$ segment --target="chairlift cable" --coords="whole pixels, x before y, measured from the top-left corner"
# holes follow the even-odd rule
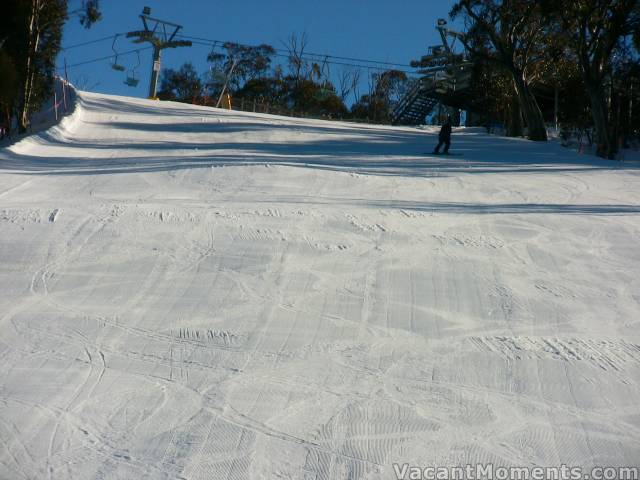
[[[322,54],[307,52],[303,55],[307,55],[312,57],[329,58],[334,58],[340,60],[353,61],[351,62],[369,63],[406,68],[412,68],[411,65],[398,63],[364,59],[325,54]],[[250,45],[233,42],[227,42],[199,37],[185,35],[183,34],[177,34],[182,38],[188,39],[208,42],[208,44],[215,43],[219,43],[222,45],[229,43],[242,46],[250,46]],[[289,50],[272,47],[277,52],[281,52],[289,56]]]
[[[90,45],[104,41],[115,38],[114,37],[114,35],[110,35],[97,39],[88,41],[70,45],[61,48],[60,51],[65,51],[85,46]],[[114,34],[117,35],[124,35],[121,33],[117,33],[119,34]]]
[[[416,74],[416,70],[405,70],[405,68],[414,68],[410,65],[390,62],[386,62],[334,55],[307,52],[301,55],[305,60],[312,61],[317,61],[335,65],[347,66],[357,68],[366,68],[376,70],[387,70],[391,67],[400,67],[395,69],[408,74]],[[62,49],[63,51],[87,45],[98,43],[109,39],[113,39],[112,49],[114,50],[114,54],[105,57],[101,57],[72,64],[67,66],[67,68],[75,67],[105,60],[111,58],[130,54],[150,49],[153,47],[147,47],[121,52],[115,51],[115,43],[117,39],[123,33],[115,33],[117,34],[89,41],[71,45]],[[194,45],[195,44],[211,47],[212,52],[226,43],[233,43],[237,45],[248,46],[245,44],[241,44],[233,42],[227,42],[199,37],[178,34],[179,37],[193,40]],[[289,50],[278,48],[273,48],[277,52],[272,56],[283,58],[288,58],[290,54]]]
[[[376,70],[389,70],[388,67],[379,66],[363,64],[358,64],[325,59],[330,58],[341,58],[336,56],[305,53],[302,58],[310,61],[314,61],[337,65],[347,66],[359,68],[370,68]],[[276,53],[272,56],[283,58],[289,58],[290,55],[286,53]],[[191,42],[196,45],[211,46],[210,42],[207,43],[194,40]],[[394,70],[409,74],[415,74],[416,70],[404,70],[396,68]],[[396,66],[400,64],[392,64]],[[406,67],[413,68],[407,65]]]
[[[73,64],[67,65],[67,68],[71,68],[79,66],[111,59],[113,56],[111,53],[110,55],[88,60],[79,62]],[[153,48],[152,46],[147,46],[149,47],[144,47],[119,53],[119,56],[123,56],[142,51],[149,50]],[[64,70],[64,67],[58,67],[57,70]]]

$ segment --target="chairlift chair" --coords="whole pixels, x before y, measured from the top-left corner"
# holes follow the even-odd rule
[[[329,98],[333,92],[334,91],[330,89],[323,86],[316,92],[314,96],[316,100],[321,101],[323,101]]]
[[[314,98],[319,101],[324,101],[330,97],[331,95],[335,93],[335,91],[331,88],[329,86],[328,82],[323,82],[320,87],[314,95]]]
[[[218,70],[214,70],[211,66],[209,77],[210,75],[210,80],[212,83],[219,84],[224,84],[227,78],[227,74],[225,72]]]
[[[139,51],[136,51],[138,59],[138,62],[136,66],[132,67],[132,68],[124,81],[125,84],[131,87],[135,87],[139,84],[139,80],[137,74],[137,70],[139,67],[141,62],[140,61],[140,56]]]
[[[116,34],[113,41],[112,45],[112,49],[115,55],[114,56],[114,60],[112,64],[111,65],[112,69],[116,71],[122,72],[126,70],[125,66],[118,64],[118,53],[116,49],[115,50],[115,46],[118,36],[118,34]]]
[[[131,76],[127,76],[124,82],[127,86],[134,87],[136,87],[139,83],[139,79],[135,78],[135,73]]]

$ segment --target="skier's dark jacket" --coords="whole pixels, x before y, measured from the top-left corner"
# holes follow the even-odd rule
[[[439,135],[439,139],[443,141],[446,140],[450,140],[451,136],[452,128],[451,123],[447,122],[442,125]]]

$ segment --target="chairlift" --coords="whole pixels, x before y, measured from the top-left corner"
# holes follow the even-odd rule
[[[140,61],[140,55],[138,50],[136,50],[138,61],[136,66],[132,67],[124,82],[127,85],[131,87],[135,87],[138,85],[139,81],[137,74],[137,70],[139,67],[141,62]]]
[[[212,84],[216,85],[224,85],[227,80],[228,72],[220,69],[220,65],[214,67],[214,65],[209,65],[209,80]],[[207,57],[209,61],[217,55],[223,55],[216,52],[216,46],[218,42],[212,43],[211,49]]]
[[[335,91],[328,86],[326,82],[321,85],[321,86],[315,94],[314,96],[316,100],[321,101],[328,99],[331,95],[335,93]]]
[[[115,46],[118,36],[118,34],[116,34],[113,41],[112,45],[112,49],[115,55],[114,56],[114,60],[112,64],[111,65],[112,69],[116,71],[123,72],[126,70],[125,66],[118,64],[118,53],[116,49],[115,50]]]
[[[216,69],[214,71],[213,67],[210,67],[210,71],[209,76],[210,81],[215,84],[224,84],[227,78],[227,76],[226,72]]]
[[[331,89],[323,87],[322,87],[315,93],[314,97],[319,101],[323,101],[327,99],[334,93]]]
[[[210,51],[207,55],[207,61],[211,61],[212,63],[216,57],[217,56],[222,56],[223,58],[223,54],[219,53],[216,52],[216,46],[218,42],[214,41],[211,46],[211,50]]]

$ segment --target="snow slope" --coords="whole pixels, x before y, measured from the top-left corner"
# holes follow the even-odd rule
[[[0,151],[0,478],[108,479],[391,479],[395,462],[425,467],[490,462],[497,465],[550,466],[638,465],[640,458],[640,185],[638,165],[604,162],[574,154],[554,145],[490,137],[472,129],[455,132],[451,157],[431,157],[436,138],[432,130],[368,126],[276,117],[85,93],[80,93],[75,113],[53,128]]]

